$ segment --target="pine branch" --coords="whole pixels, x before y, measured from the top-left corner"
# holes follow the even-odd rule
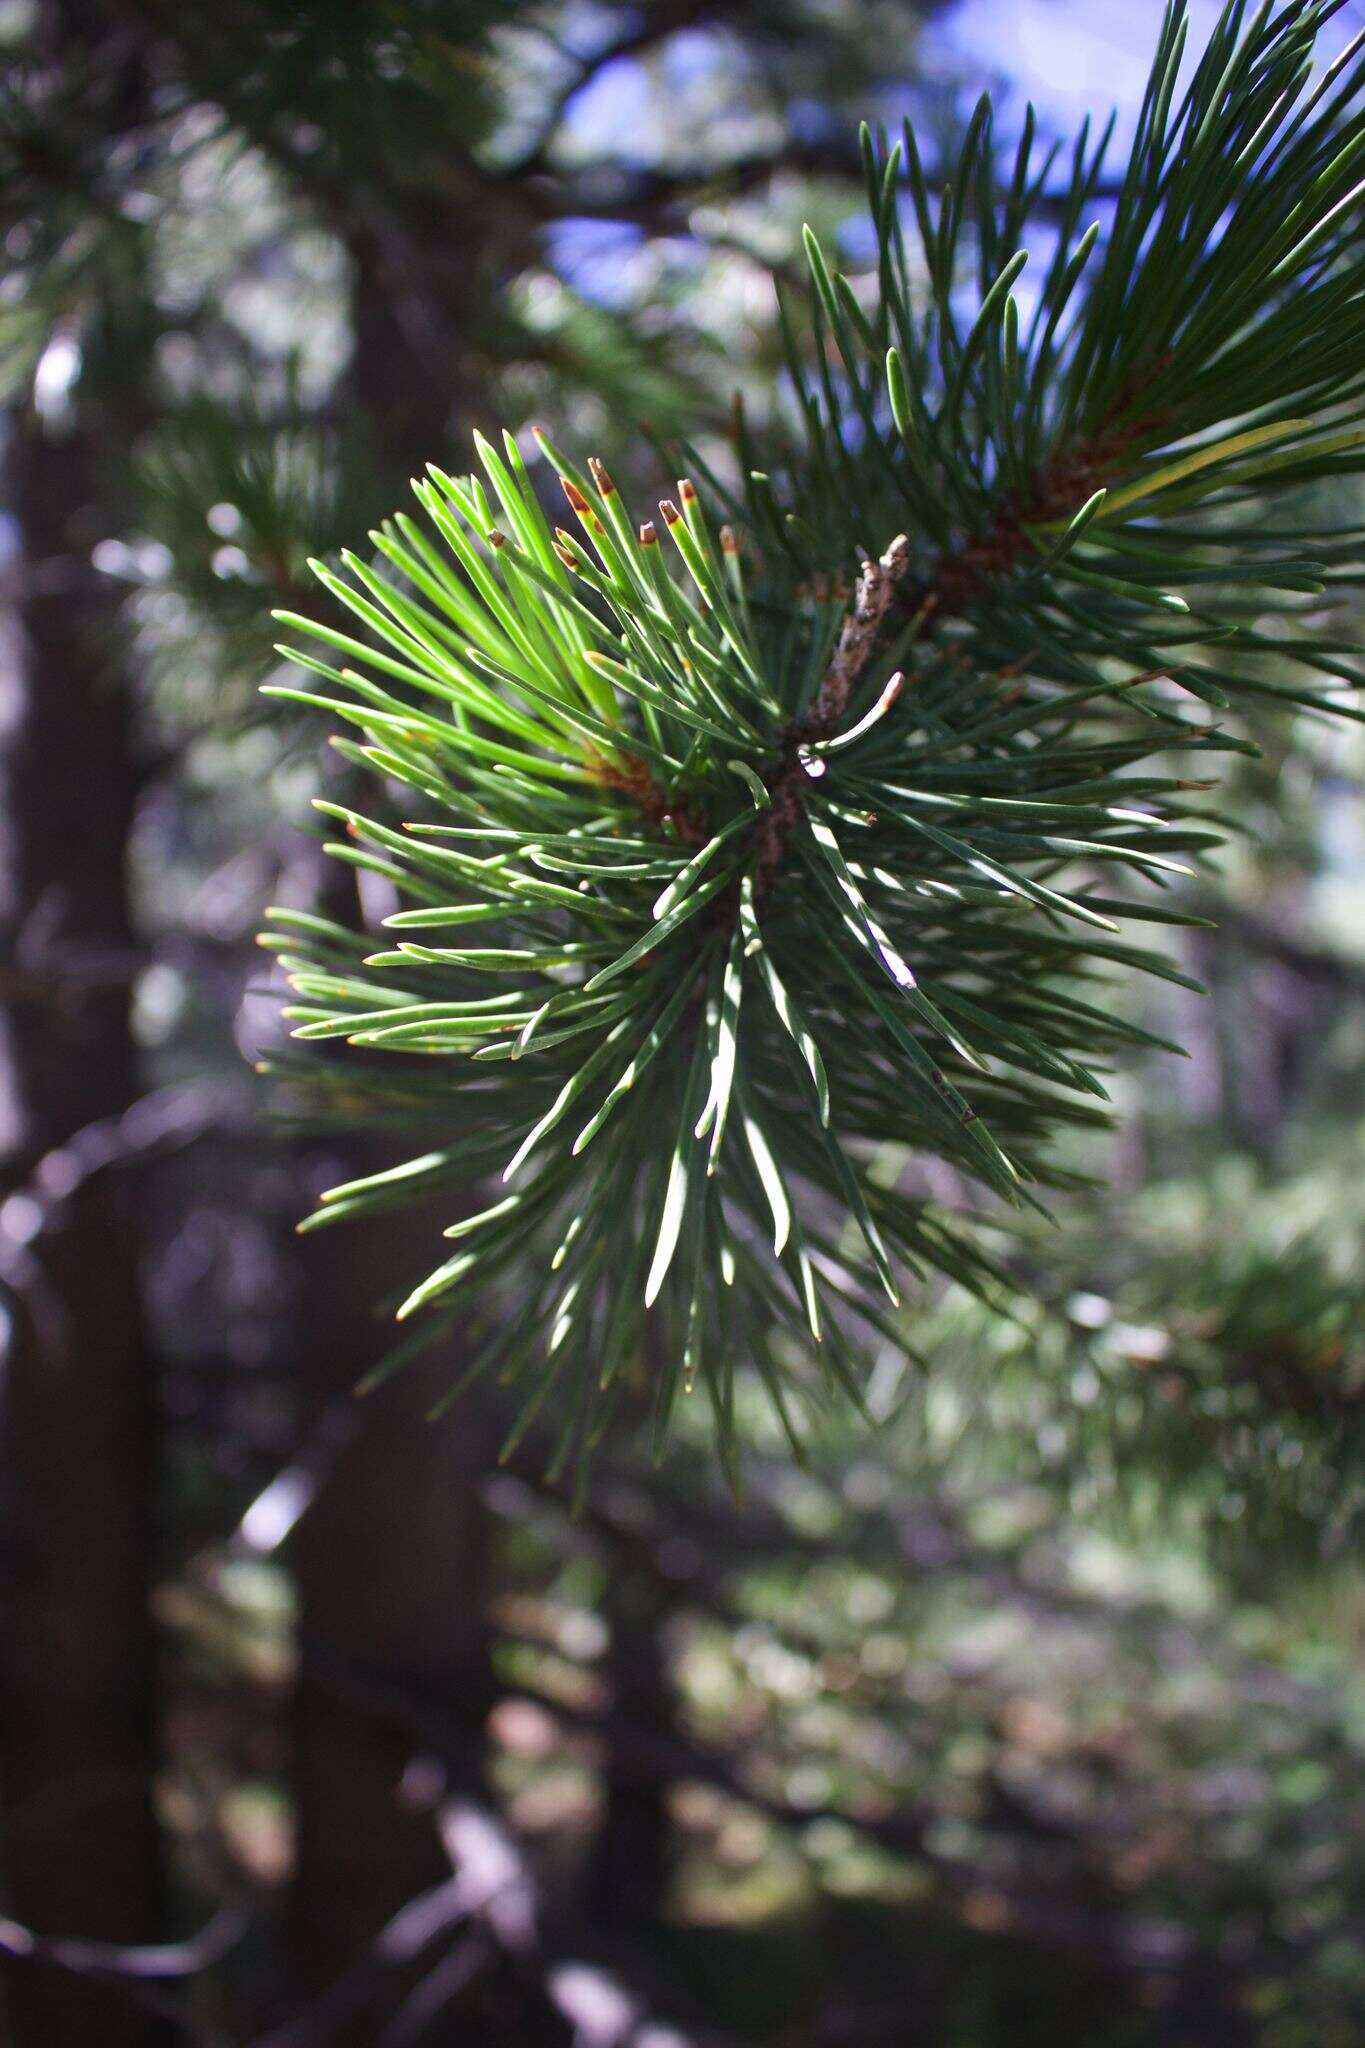
[[[855,600],[842,625],[832,656],[810,711],[785,739],[775,770],[765,779],[770,807],[759,832],[755,866],[756,890],[765,895],[786,853],[788,838],[800,815],[806,783],[823,773],[823,764],[808,750],[831,737],[872,654],[879,634],[910,563],[910,545],[904,533],[896,537],[878,561],[865,560],[859,570]],[[904,678],[898,671],[886,684],[872,715],[883,716],[903,688]]]
[[[871,656],[886,615],[910,566],[910,545],[906,534],[898,535],[877,562],[865,561],[860,568],[854,605],[843,623],[831,661],[820,686],[802,737],[811,742],[830,737],[847,707],[849,698]]]
[[[327,1197],[313,1225],[503,1177],[489,1202],[452,1224],[453,1252],[400,1303],[436,1339],[460,1314],[486,1317],[487,1341],[470,1370],[520,1377],[528,1405],[508,1447],[544,1408],[558,1417],[562,1461],[589,1458],[624,1390],[651,1379],[660,1441],[681,1392],[704,1386],[726,1458],[760,1388],[799,1448],[805,1407],[833,1391],[855,1398],[869,1337],[906,1344],[900,1288],[941,1275],[1004,1309],[1011,1286],[999,1252],[1011,1208],[1078,1183],[1058,1162],[1057,1137],[1104,1123],[1112,1063],[1156,1040],[1114,1002],[1114,971],[1185,977],[1128,927],[1191,921],[1171,888],[1219,839],[1194,807],[1209,756],[1242,748],[1237,706],[1339,712],[1362,667],[1324,607],[1362,582],[1359,532],[1336,509],[1365,468],[1360,43],[1320,78],[1308,58],[1331,1],[1245,15],[1232,0],[1178,103],[1185,10],[1171,7],[1108,230],[1082,225],[1102,181],[1107,139],[1078,138],[1055,251],[1026,324],[1015,291],[1046,179],[1031,133],[998,165],[984,100],[942,192],[929,189],[910,130],[891,148],[864,137],[879,286],[871,311],[807,236],[814,293],[806,320],[782,319],[800,440],[765,463],[739,421],[740,498],[696,466],[654,522],[637,525],[600,463],[581,473],[541,436],[579,529],[552,527],[515,442],[477,442],[483,477],[429,472],[416,494],[435,536],[401,514],[320,578],[365,634],[285,615],[322,650],[292,657],[330,688],[276,688],[343,719],[347,758],[412,791],[418,814],[398,830],[346,809],[337,857],[379,873],[400,895],[385,951],[312,917],[277,915],[296,1038],[333,1049],[286,1066],[316,1107],[421,1135],[418,1159]],[[922,1193],[914,1160],[934,1157],[978,1192],[951,1210]]]

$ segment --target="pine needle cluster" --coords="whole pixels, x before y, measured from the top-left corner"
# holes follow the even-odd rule
[[[1151,1038],[1114,1004],[1116,973],[1181,974],[1131,927],[1185,921],[1178,880],[1219,837],[1199,798],[1250,706],[1339,710],[1362,665],[1333,605],[1361,580],[1361,532],[1348,523],[1365,454],[1362,39],[1323,71],[1312,53],[1332,0],[1250,11],[1232,0],[1184,86],[1185,7],[1168,7],[1128,161],[1108,178],[1112,125],[1059,162],[1027,120],[1016,150],[998,150],[984,98],[947,177],[927,176],[912,133],[863,137],[877,290],[857,291],[809,236],[810,304],[782,314],[800,434],[768,459],[738,421],[738,490],[698,465],[641,525],[600,462],[581,469],[537,435],[569,513],[549,512],[514,439],[477,441],[481,475],[429,470],[416,502],[318,577],[353,625],[285,616],[310,683],[271,686],[344,722],[343,755],[407,796],[392,825],[339,805],[337,857],[383,876],[402,900],[381,941],[304,913],[273,912],[295,1041],[350,1049],[285,1067],[338,1113],[417,1138],[416,1157],[326,1195],[313,1225],[439,1196],[450,1205],[449,1250],[398,1307],[432,1339],[471,1314],[480,1333],[459,1384],[488,1371],[522,1383],[521,1432],[550,1401],[563,1459],[590,1452],[625,1390],[647,1388],[661,1434],[681,1392],[704,1388],[729,1454],[740,1372],[757,1374],[799,1444],[802,1402],[834,1387],[857,1399],[870,1336],[899,1341],[902,1292],[937,1274],[1001,1302],[1009,1281],[992,1248],[1000,1217],[1066,1183],[1058,1137],[1106,1117],[1106,1072]]]

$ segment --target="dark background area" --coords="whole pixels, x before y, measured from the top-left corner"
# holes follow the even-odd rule
[[[1127,996],[1189,1052],[1120,1075],[1118,1127],[1085,1155],[1108,1189],[1020,1247],[1035,1308],[1007,1326],[950,1291],[920,1296],[870,1376],[878,1431],[831,1414],[803,1474],[757,1412],[738,1504],[687,1424],[660,1469],[623,1436],[575,1519],[536,1450],[499,1469],[497,1400],[426,1423],[459,1358],[432,1356],[359,1403],[351,1390],[389,1343],[381,1312],[416,1225],[296,1236],[316,1192],[374,1163],[372,1144],[291,1127],[252,1068],[279,1041],[279,991],[253,938],[271,901],[357,920],[369,879],[323,858],[308,802],[347,776],[316,723],[263,705],[274,606],[313,609],[306,559],[361,540],[429,458],[460,470],[472,428],[545,422],[649,498],[667,474],[640,426],[689,437],[721,465],[732,389],[760,427],[782,407],[772,273],[797,275],[801,221],[865,265],[856,122],[912,111],[932,161],[991,82],[1008,131],[1031,92],[1047,129],[1137,98],[1161,9],[1118,1],[602,6],[450,0],[0,0],[0,1288],[2,1621],[0,2023],[18,2048],[457,2043],[672,2048],[677,2044],[1351,2048],[1365,2036],[1365,1589],[1359,1557],[1365,1417],[1360,729],[1272,725],[1220,804],[1240,829],[1196,894],[1217,925],[1169,941],[1210,992]]]

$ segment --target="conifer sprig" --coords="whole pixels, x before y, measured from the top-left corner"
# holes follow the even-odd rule
[[[284,619],[319,651],[286,650],[317,682],[271,688],[341,718],[347,759],[414,794],[399,826],[324,803],[346,830],[332,852],[385,878],[400,897],[383,946],[311,915],[274,912],[297,1041],[343,1040],[351,1054],[298,1067],[314,1099],[421,1138],[417,1159],[325,1196],[313,1226],[436,1195],[451,1203],[450,1252],[400,1303],[435,1335],[473,1310],[484,1332],[466,1373],[519,1376],[527,1398],[515,1436],[550,1402],[564,1458],[589,1452],[624,1389],[647,1378],[661,1434],[681,1390],[704,1386],[731,1456],[739,1370],[757,1374],[799,1445],[799,1402],[824,1385],[856,1397],[869,1333],[903,1342],[901,1291],[937,1272],[1000,1304],[1008,1285],[989,1244],[1003,1209],[1071,1183],[1054,1156],[1059,1132],[1103,1120],[1110,1062],[1156,1039],[1115,1012],[1108,984],[1116,968],[1184,978],[1128,926],[1186,920],[1169,887],[1218,837],[1191,802],[1216,754],[1249,744],[1218,712],[1260,702],[1335,711],[1361,666],[1328,601],[1361,581],[1360,536],[1338,509],[1365,464],[1362,40],[1320,75],[1310,53],[1332,3],[1249,10],[1233,0],[1182,93],[1185,7],[1168,8],[1121,193],[1106,221],[1095,201],[1110,135],[1079,137],[1060,201],[1029,122],[1002,162],[984,99],[943,189],[927,181],[912,134],[864,141],[879,290],[870,310],[807,236],[814,288],[808,321],[783,316],[801,431],[794,453],[764,465],[739,422],[745,490],[736,498],[700,469],[638,527],[600,463],[581,473],[540,435],[575,522],[553,527],[512,440],[477,442],[481,477],[431,472],[414,487],[425,524],[401,513],[319,578],[356,626]],[[1031,307],[1020,280],[1045,204],[1058,229]]]

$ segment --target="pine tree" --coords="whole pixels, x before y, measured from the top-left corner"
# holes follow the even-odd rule
[[[363,630],[281,614],[311,645],[286,651],[318,680],[269,687],[342,719],[341,754],[410,793],[410,812],[392,825],[337,805],[337,857],[383,876],[402,900],[381,946],[310,914],[273,914],[296,1040],[351,1048],[280,1063],[318,1110],[416,1136],[421,1149],[401,1168],[330,1191],[311,1225],[352,1219],[438,1193],[452,1203],[451,1252],[399,1301],[399,1319],[425,1312],[389,1369],[476,1307],[485,1339],[460,1383],[496,1370],[524,1389],[513,1444],[549,1402],[563,1462],[589,1453],[625,1389],[647,1377],[660,1438],[681,1391],[704,1386],[729,1459],[744,1367],[767,1389],[799,1449],[802,1402],[840,1388],[856,1400],[867,1333],[899,1339],[902,1290],[938,1274],[1007,1309],[1009,1211],[1079,1185],[1061,1141],[1105,1117],[1111,1063],[1153,1039],[1117,1006],[1116,975],[1181,975],[1126,927],[1191,921],[1175,884],[1220,841],[1220,821],[1199,800],[1221,755],[1251,746],[1239,721],[1268,707],[1337,712],[1361,665],[1330,604],[1360,582],[1359,539],[1340,503],[1364,465],[1361,40],[1321,72],[1312,47],[1336,0],[1257,10],[1231,0],[1183,91],[1186,8],[1168,7],[1131,151],[1111,203],[1103,186],[1113,129],[1079,134],[1060,188],[1029,120],[1011,158],[997,152],[985,98],[946,178],[927,177],[913,133],[863,138],[879,288],[866,305],[809,233],[810,307],[783,312],[795,419],[789,444],[763,451],[736,421],[736,484],[701,464],[639,525],[600,462],[581,470],[538,434],[576,525],[554,526],[516,442],[477,440],[482,477],[433,469],[414,486],[422,521],[400,513],[318,578]],[[1031,299],[1020,282],[1034,243],[1054,244]]]

